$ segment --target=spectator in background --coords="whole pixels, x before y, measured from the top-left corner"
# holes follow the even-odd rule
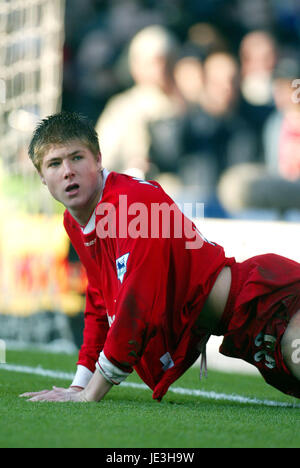
[[[214,116],[229,116],[235,113],[239,98],[239,67],[237,61],[231,54],[224,52],[214,52],[205,59],[204,66],[204,98],[202,103],[207,113]]]
[[[189,103],[194,104],[201,104],[203,97],[203,68],[201,59],[196,52],[192,50],[188,50],[177,62],[174,69],[174,77],[177,85],[182,94]]]
[[[266,164],[269,171],[291,181],[300,180],[300,94],[296,88],[300,86],[300,67],[297,58],[287,57],[280,61],[274,73],[273,88],[273,92],[276,108],[267,121],[263,133]]]
[[[251,105],[269,105],[272,101],[272,76],[277,60],[277,52],[275,42],[271,35],[262,31],[253,31],[245,36],[242,41],[240,47],[241,77],[241,88],[243,96]]]
[[[241,93],[243,98],[240,111],[256,132],[258,137],[261,135],[261,129],[274,107],[272,92],[272,77],[278,58],[278,52],[276,43],[273,37],[268,33],[264,31],[255,30],[245,35],[242,40],[240,46],[239,51],[241,71]]]
[[[238,114],[239,98],[239,66],[235,57],[227,52],[214,52],[205,59],[203,66],[203,93],[200,105],[194,107],[188,114],[186,118],[185,137],[184,143],[185,155],[181,162],[180,174],[183,184],[193,192],[196,199],[206,203],[206,215],[221,215],[218,209],[219,203],[216,195],[216,189],[219,178],[225,168],[242,161],[252,161],[254,157],[256,141],[252,131]]]
[[[214,26],[208,23],[196,23],[190,27],[187,33],[187,38],[186,42],[183,46],[181,56],[177,62],[174,69],[175,79],[179,88],[189,103],[202,105],[204,89],[203,88],[203,63],[207,56],[215,52],[227,51],[228,45],[225,39]]]
[[[287,217],[292,210],[300,210],[300,98],[300,93],[293,87],[293,83],[299,84],[298,80],[294,82],[300,75],[300,69],[297,61],[285,57],[278,63],[273,76],[273,92],[276,108],[267,121],[263,131],[265,162],[258,164],[239,165],[225,172],[221,179],[219,186],[219,196],[228,212],[235,216],[253,215],[257,218],[260,212],[266,217],[266,210],[268,210],[271,217]]]
[[[180,127],[182,117],[186,110],[186,103],[175,82],[173,71],[178,52],[178,42],[172,34],[161,26],[150,26],[140,31],[133,39],[129,48],[129,63],[134,85],[129,89],[113,97],[107,104],[96,125],[105,157],[104,165],[109,169],[141,177],[152,177],[174,165],[181,151],[180,143],[181,133]]]

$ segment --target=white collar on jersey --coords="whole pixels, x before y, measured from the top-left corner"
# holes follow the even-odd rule
[[[89,234],[95,230],[96,224],[96,209],[95,209],[88,222],[85,227],[81,227],[83,234]],[[106,169],[103,169],[102,173],[103,181],[103,185],[98,204],[101,200],[103,195],[103,190],[104,190],[107,178],[110,172]]]

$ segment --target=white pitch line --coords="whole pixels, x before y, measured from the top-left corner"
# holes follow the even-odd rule
[[[37,367],[24,366],[20,365],[8,364],[0,364],[0,371],[3,370],[20,373],[43,376],[44,377],[48,377],[65,380],[73,380],[75,374],[60,371],[45,369],[39,366]]]
[[[267,400],[262,400],[254,398],[251,398],[236,394],[219,393],[212,391],[207,391],[177,387],[173,387],[171,386],[168,391],[177,394],[193,396],[219,401],[227,401],[245,404],[252,404],[262,406],[277,407],[292,408],[296,408],[300,409],[300,404]],[[72,381],[74,377],[74,373],[45,369],[41,367],[34,367],[10,364],[0,364],[0,371],[2,370],[12,372],[22,373],[63,380],[68,380]],[[140,383],[123,382],[120,386],[131,388],[146,390],[150,390],[147,385]]]

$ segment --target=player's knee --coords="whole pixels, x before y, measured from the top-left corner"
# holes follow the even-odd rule
[[[300,380],[300,311],[299,310],[295,316],[292,319],[285,332],[282,339],[281,346],[283,358],[286,365],[295,377]]]

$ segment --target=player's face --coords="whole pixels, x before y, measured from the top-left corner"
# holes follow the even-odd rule
[[[90,150],[83,144],[78,141],[74,141],[67,144],[52,146],[44,157],[42,164],[40,173],[42,181],[48,188],[53,197],[64,205],[78,221],[83,224],[88,221],[91,214],[98,202],[101,194],[102,186],[102,177],[101,173],[102,165],[100,152],[96,159]]]

